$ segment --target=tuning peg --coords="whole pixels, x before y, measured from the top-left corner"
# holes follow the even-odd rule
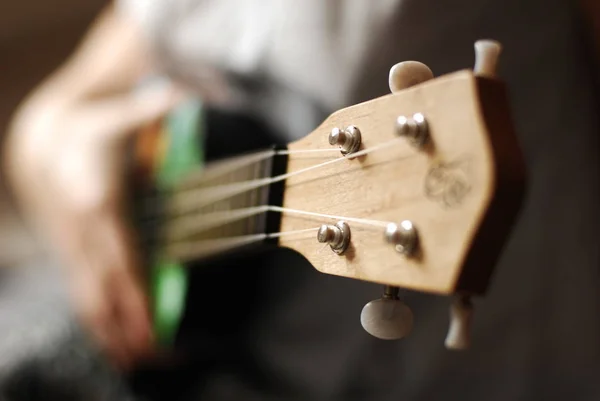
[[[433,78],[433,73],[425,64],[415,61],[405,61],[395,65],[390,69],[389,78],[389,87],[391,92],[394,93],[407,88],[418,84]]]
[[[399,289],[395,287],[386,286],[382,298],[370,302],[366,304],[361,313],[361,323],[364,329],[373,336],[385,340],[396,340],[405,337],[411,332],[413,324],[413,315],[411,309],[403,302],[398,298]]]
[[[471,330],[471,324],[473,308],[470,297],[462,295],[455,298],[450,308],[450,324],[445,343],[446,348],[453,350],[464,350],[469,348],[471,340],[470,336]]]
[[[499,58],[502,48],[501,44],[499,42],[491,40],[477,40],[474,45],[476,58],[474,69],[474,73],[479,76],[488,77],[492,78],[496,76],[496,70]]]
[[[347,154],[356,152],[360,148],[361,142],[361,134],[359,129],[355,126],[352,125],[343,130],[339,128],[333,128],[329,136],[329,143],[332,145],[339,145],[342,154],[346,155]]]

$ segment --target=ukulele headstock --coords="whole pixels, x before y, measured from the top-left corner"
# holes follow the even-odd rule
[[[493,76],[493,68],[499,49],[489,47],[489,42],[478,42],[476,71],[465,70],[428,80],[386,96],[341,110],[333,114],[309,135],[289,146],[288,172],[301,171],[322,162],[320,167],[288,178],[286,182],[281,231],[290,232],[319,227],[317,235],[304,239],[282,236],[279,243],[300,252],[320,272],[386,285],[386,297],[397,299],[394,287],[445,295],[460,295],[457,314],[462,314],[469,305],[468,295],[482,295],[486,291],[494,266],[519,210],[524,192],[524,164],[511,121],[505,85]],[[335,154],[305,152],[341,145],[343,152]],[[310,211],[311,215],[292,211]],[[337,162],[325,162],[343,158]]]
[[[476,60],[474,71],[466,70],[435,78],[428,67],[413,60],[395,65],[389,74],[392,94],[334,112],[312,133],[284,149],[270,149],[200,166],[201,157],[190,157],[189,150],[197,148],[198,115],[195,105],[154,132],[140,149],[150,149],[147,166],[153,178],[168,178],[154,202],[147,207],[159,220],[149,220],[151,243],[153,257],[173,270],[184,271],[184,264],[271,240],[300,253],[320,272],[385,285],[382,298],[366,304],[360,320],[367,331],[378,338],[393,339],[407,336],[412,324],[412,311],[399,300],[399,288],[455,297],[446,345],[450,349],[465,349],[469,342],[468,329],[472,308],[469,297],[486,293],[494,267],[518,213],[524,193],[525,179],[523,159],[512,125],[505,85],[494,76],[500,47],[495,41],[480,41],[475,44]],[[189,159],[183,172],[176,161],[183,155]],[[163,295],[173,295],[171,283],[165,281]],[[182,291],[175,291],[183,303],[185,280],[180,280]]]

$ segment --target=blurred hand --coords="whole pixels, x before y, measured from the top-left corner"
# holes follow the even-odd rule
[[[171,87],[160,86],[133,95],[127,94],[88,100],[78,99],[62,102],[44,102],[44,107],[26,107],[13,125],[7,145],[7,172],[15,192],[28,216],[54,248],[66,266],[75,306],[82,322],[100,346],[119,367],[126,368],[151,349],[152,340],[150,316],[145,291],[132,241],[130,229],[122,218],[122,212],[125,145],[128,138],[138,128],[166,114],[182,97]]]

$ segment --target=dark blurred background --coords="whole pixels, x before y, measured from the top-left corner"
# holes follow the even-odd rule
[[[2,93],[0,97],[0,126],[4,132],[10,116],[17,104],[28,91],[69,55],[95,16],[106,2],[101,0],[56,0],[48,1],[23,0],[0,2],[0,71],[0,86]]]
[[[0,135],[4,135],[11,115],[23,97],[51,71],[69,55],[98,12],[107,2],[103,0],[55,0],[45,1],[25,0],[15,1],[3,0],[0,4]],[[400,374],[390,373],[394,371],[393,367],[399,370],[398,366],[405,368],[407,380],[423,371],[423,365],[435,359],[430,356],[438,350],[431,347],[431,343],[426,342],[423,336],[415,336],[412,345],[413,353],[407,351],[408,357],[413,356],[413,362],[418,361],[417,365],[404,366],[404,361],[394,357],[388,357],[390,349],[379,343],[371,342],[371,348],[366,348],[368,352],[372,351],[378,354],[368,358],[387,361],[388,365],[384,364],[364,363],[368,368],[369,377],[373,376],[373,382],[383,382],[381,387],[385,390],[386,383],[390,386],[400,380]],[[523,320],[515,322],[514,326],[526,329],[533,313],[527,314],[530,309],[538,314],[538,308],[529,307],[527,303],[523,302],[531,294],[536,294],[535,289],[531,290],[530,283],[520,285],[521,293],[517,292],[507,300],[502,298],[503,291],[514,290],[514,282],[510,274],[510,269],[503,269],[496,286],[495,298],[488,302],[488,310],[503,310],[502,306],[509,302],[509,307],[503,308],[524,311]],[[21,240],[13,226],[19,223],[7,205],[3,187],[0,194],[0,266],[11,264],[15,253],[19,253],[15,243]],[[574,298],[569,296],[578,292],[577,286],[573,285],[570,294],[558,286],[559,280],[563,276],[556,272],[544,270],[545,276],[534,270],[530,275],[540,282],[548,282],[548,286],[567,299]],[[336,301],[337,311],[345,311],[355,320],[359,309],[360,298],[347,299],[337,298],[331,293],[324,291],[318,291],[326,302]],[[472,359],[464,358],[464,365],[457,363],[458,356],[445,357],[442,366],[473,366],[477,366]],[[445,329],[445,321],[440,317],[438,326],[422,326],[420,334],[426,331],[434,333]],[[436,309],[428,310],[432,315],[445,318],[447,314],[446,305],[435,304]],[[529,130],[541,135],[528,137],[530,142],[538,144],[537,139],[548,133],[536,126]],[[323,288],[328,289],[338,285],[340,281],[323,278]],[[0,315],[14,304],[8,304],[0,293]],[[498,326],[490,326],[489,330],[495,334],[499,327],[511,326],[498,318]],[[505,382],[497,378],[497,388],[506,387],[505,383],[514,383],[511,376],[507,376]],[[600,8],[600,0],[584,0],[588,7]],[[364,335],[357,326],[354,337],[348,334],[349,338],[364,340]],[[343,283],[343,290],[349,288],[354,289],[363,286],[355,283]],[[544,291],[539,291],[552,299],[560,299],[554,293],[550,293],[540,284]],[[527,108],[522,108],[516,112],[520,116],[529,117]],[[541,376],[536,379],[537,386],[542,387],[542,383],[550,376]],[[441,394],[444,389],[453,385],[437,382]],[[522,105],[527,104],[526,100],[531,98],[515,96],[516,101],[521,100]],[[600,38],[600,24],[590,30],[596,30],[596,38]],[[555,109],[549,108],[548,118],[559,120],[551,111]],[[573,341],[571,348],[581,349],[585,347]],[[296,317],[293,313],[299,312],[285,305],[291,316]],[[578,315],[568,311],[561,314],[561,317]],[[553,345],[549,339],[543,349],[551,349]],[[323,342],[323,347],[335,348],[334,344]],[[527,92],[522,88],[514,88],[516,93]],[[515,267],[512,272],[521,277],[521,273]],[[518,121],[522,125],[528,121],[525,117]],[[544,82],[550,92],[553,88],[548,82]],[[527,344],[530,349],[538,350],[533,344]],[[552,154],[548,153],[548,161],[558,153]],[[542,343],[542,337],[533,339],[538,343]],[[544,359],[538,359],[536,363],[543,365]],[[560,332],[551,332],[555,337],[559,337]],[[4,333],[5,326],[0,325],[0,332]],[[493,343],[489,348],[490,352],[495,351]],[[573,376],[578,376],[579,371],[573,370]],[[586,353],[591,353],[596,349],[586,349]],[[293,356],[289,357],[301,360],[302,356]],[[478,383],[482,388],[490,383]],[[528,231],[522,235],[531,238]],[[589,324],[593,326],[595,322],[591,318]],[[0,346],[0,363],[3,355]],[[497,356],[497,360],[504,361],[503,357]],[[575,112],[571,111],[570,117],[576,116]],[[569,369],[568,364],[564,363],[565,370]],[[300,308],[301,312],[308,313],[304,308]],[[274,353],[278,354],[281,349],[275,349]],[[25,297],[32,292],[24,292]],[[486,359],[493,360],[488,354]],[[503,350],[499,345],[496,350]],[[513,347],[512,349],[521,350],[521,348]],[[581,82],[574,78],[573,82]],[[330,305],[323,301],[322,305]],[[543,326],[539,327],[555,327],[547,325]],[[567,107],[570,101],[565,101]],[[55,291],[49,286],[49,291]],[[444,370],[439,367],[439,373]],[[415,384],[420,380],[414,379]],[[341,289],[338,293],[345,293]],[[417,310],[419,305],[415,301]],[[312,366],[308,362],[305,366]],[[321,369],[328,369],[326,365]],[[490,315],[489,320],[494,320]],[[395,363],[390,365],[390,360]],[[511,366],[509,361],[506,366]],[[422,350],[422,354],[416,350]],[[493,305],[499,306],[494,309]],[[445,376],[440,373],[441,378]],[[572,268],[578,266],[568,266]],[[550,338],[555,338],[546,334]],[[421,377],[422,380],[428,379]]]

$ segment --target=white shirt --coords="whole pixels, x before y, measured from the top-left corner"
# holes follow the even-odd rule
[[[198,90],[206,101],[222,103],[235,107],[252,108],[293,139],[309,132],[323,115],[312,109],[321,108],[329,112],[357,101],[356,84],[367,70],[390,66],[399,61],[397,52],[374,56],[373,51],[390,40],[387,30],[395,23],[402,0],[355,0],[351,1],[293,0],[218,0],[179,0],[167,1],[121,0],[122,9],[141,23],[152,39],[159,57],[169,73],[183,79]],[[387,74],[383,74],[377,87],[384,87],[387,81]]]

